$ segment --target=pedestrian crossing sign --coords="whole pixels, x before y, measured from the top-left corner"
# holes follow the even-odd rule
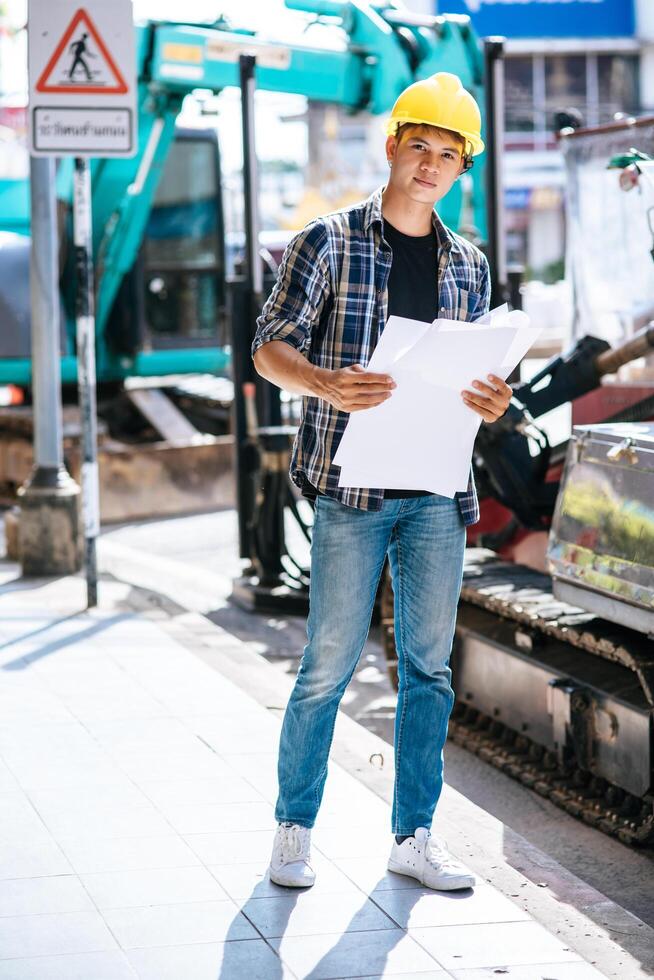
[[[34,155],[70,156],[82,157],[133,156],[136,150],[137,80],[132,0],[28,0],[28,57],[30,92],[29,110],[30,152]]]
[[[94,94],[127,93],[128,86],[88,12],[81,7],[75,13],[44,70],[36,83],[36,92],[67,93],[74,90],[79,93]]]

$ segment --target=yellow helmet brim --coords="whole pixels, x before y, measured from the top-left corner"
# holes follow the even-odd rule
[[[471,146],[471,155],[475,156],[481,153],[485,150],[485,144],[479,135],[470,132],[458,130],[453,130],[447,126],[439,126],[432,121],[416,117],[391,117],[384,125],[384,129],[385,135],[396,135],[398,127],[406,123],[410,123],[418,125],[426,125],[456,133],[465,139],[467,143]]]

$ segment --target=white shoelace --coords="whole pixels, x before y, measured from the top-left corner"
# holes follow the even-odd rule
[[[452,857],[448,851],[444,841],[442,841],[429,835],[425,843],[425,851],[426,861],[433,867],[437,869],[450,870],[460,870],[459,864]]]
[[[305,848],[307,833],[307,828],[300,827],[299,825],[293,825],[289,827],[282,825],[281,844],[282,854],[284,861],[289,861],[296,860],[303,856]],[[308,853],[304,858],[308,861]]]

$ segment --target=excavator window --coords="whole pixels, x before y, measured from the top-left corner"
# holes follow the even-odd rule
[[[213,130],[178,130],[156,193],[142,248],[144,300],[145,340],[155,347],[203,346],[221,344],[220,325],[224,320],[225,288],[224,238],[220,188],[220,171],[217,138]]]

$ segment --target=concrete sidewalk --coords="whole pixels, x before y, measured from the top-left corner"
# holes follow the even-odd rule
[[[629,980],[649,976],[644,951],[651,946],[652,930],[528,848],[448,787],[444,792],[434,830],[445,834],[453,851],[480,876],[474,892],[432,893],[384,870],[391,841],[388,795],[392,780],[392,749],[343,715],[339,717],[324,802],[313,837],[318,883],[308,892],[291,893],[268,882],[265,873],[274,834],[275,762],[281,713],[291,681],[206,619],[115,580],[100,582],[100,608],[85,613],[85,582],[79,577],[51,581],[21,580],[17,566],[0,562],[0,980],[269,980],[371,977],[473,980],[501,975],[516,980],[589,980],[606,976]]]

